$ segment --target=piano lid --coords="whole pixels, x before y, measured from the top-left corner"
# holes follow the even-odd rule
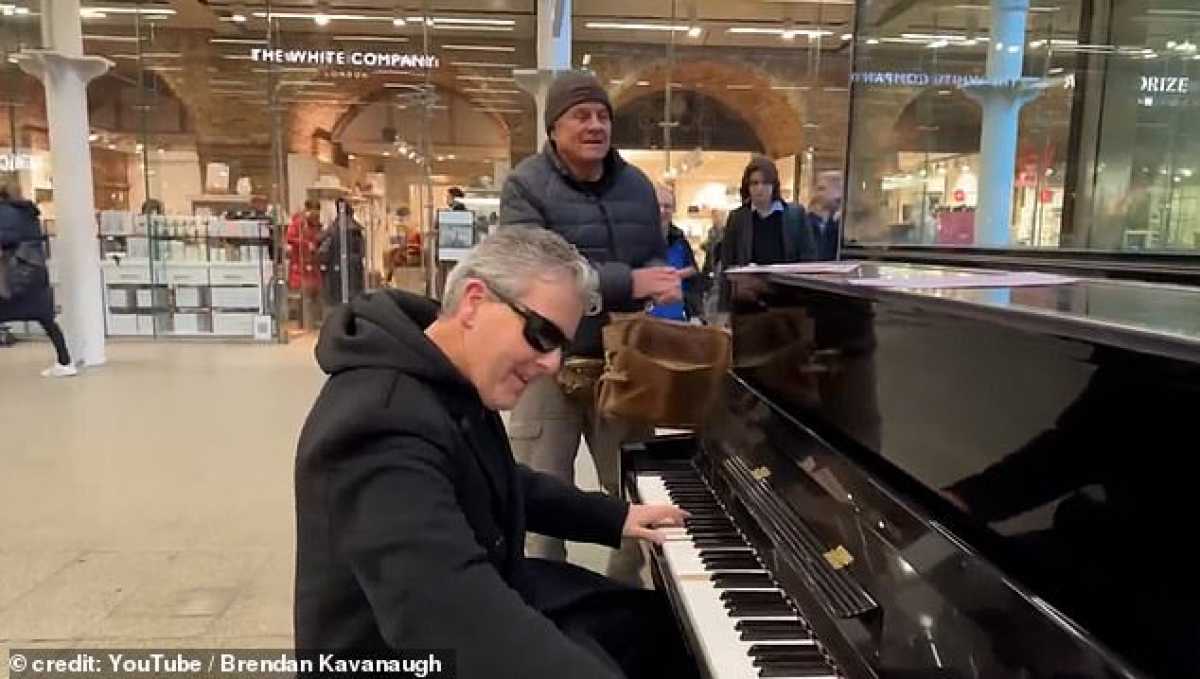
[[[1194,423],[1200,412],[1200,291],[1171,286],[1087,280],[1057,286],[995,289],[906,290],[855,286],[838,275],[767,276],[731,275],[734,373],[777,407],[810,429],[929,523],[944,526],[1027,590],[1154,677],[1200,677],[1200,584],[1189,549],[1200,518],[1196,487],[1200,476]],[[868,276],[934,268],[867,265],[857,275]],[[785,455],[796,451],[795,437],[783,434],[770,446]]]
[[[868,299],[902,299],[965,316],[991,318],[1065,336],[1187,360],[1200,360],[1200,289],[1171,285],[1083,278],[1055,285],[943,288],[905,288],[904,280],[918,278],[995,275],[1010,272],[919,265],[862,263],[854,272],[846,274],[767,274],[774,282],[785,285],[797,284]],[[864,279],[891,281],[894,285],[881,287],[857,285],[851,281]],[[730,274],[735,279],[758,273]]]

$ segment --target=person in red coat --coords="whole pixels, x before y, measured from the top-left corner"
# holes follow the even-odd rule
[[[317,255],[318,240],[322,230],[320,218],[320,203],[315,200],[306,200],[303,211],[295,214],[289,224],[286,237],[289,257],[289,289],[302,291],[302,319],[305,327],[314,328],[320,325],[323,314],[323,307],[321,299],[322,275]]]

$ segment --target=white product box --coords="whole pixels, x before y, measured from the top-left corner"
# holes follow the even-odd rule
[[[102,265],[105,281],[109,284],[149,284],[151,280],[150,266],[144,261],[140,263],[118,265],[114,263],[106,263]]]
[[[215,287],[211,287],[211,302],[213,307],[259,309],[262,303],[260,289],[256,287]]]
[[[213,333],[217,335],[228,335],[251,336],[254,332],[254,320],[257,314],[247,313],[226,313],[214,312],[213,317]]]
[[[176,313],[173,318],[174,330],[177,333],[194,333],[199,332],[199,315],[194,313]]]
[[[200,289],[195,287],[179,287],[175,289],[175,305],[178,307],[197,307],[201,306],[201,302]]]
[[[246,264],[227,263],[211,265],[210,271],[211,285],[231,285],[250,284],[259,285],[263,270],[263,265],[255,264]]]
[[[138,316],[131,314],[110,314],[108,320],[108,333],[113,336],[122,335],[138,335]]]
[[[175,285],[208,285],[208,266],[203,264],[197,265],[185,265],[170,263],[165,266],[166,279],[168,283]]]

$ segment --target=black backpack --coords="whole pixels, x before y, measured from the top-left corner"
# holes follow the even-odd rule
[[[0,300],[15,300],[49,286],[49,275],[46,267],[43,246],[45,239],[40,227],[37,209],[29,203],[0,200]]]

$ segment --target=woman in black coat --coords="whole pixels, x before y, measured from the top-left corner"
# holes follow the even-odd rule
[[[53,294],[46,265],[45,238],[40,229],[38,209],[32,202],[13,197],[5,186],[0,185],[0,261],[0,274],[6,277],[0,292],[0,323],[12,321],[33,321],[39,323],[53,344],[57,355],[57,363],[43,372],[43,376],[61,377],[77,375],[77,370],[71,361],[64,336],[56,321]]]

